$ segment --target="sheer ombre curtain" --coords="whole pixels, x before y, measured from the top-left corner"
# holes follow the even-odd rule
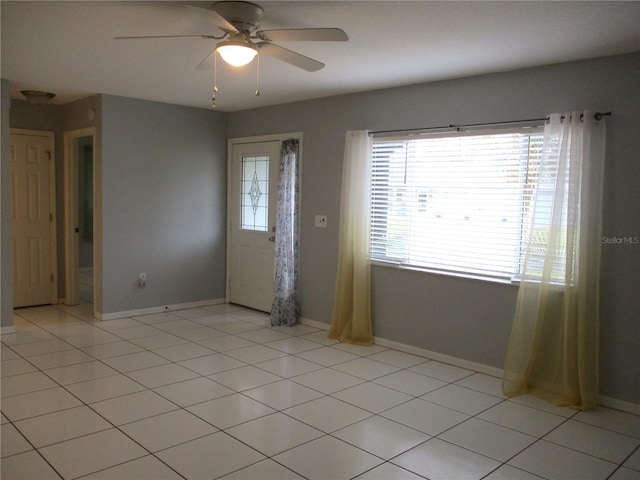
[[[371,160],[372,141],[367,131],[348,131],[346,134],[341,195],[341,208],[339,226],[339,250],[332,323],[330,327],[329,338],[337,339],[341,342],[368,345],[373,344],[370,301],[369,223]]]
[[[278,182],[275,245],[275,261],[274,296],[271,312],[271,326],[292,326],[296,324],[300,315],[298,279],[299,237],[298,219],[299,199],[299,139],[289,139],[282,143]]]
[[[595,120],[593,111],[551,115],[549,123],[545,127],[543,153],[535,189],[533,211],[530,224],[526,228],[527,246],[512,331],[504,368],[503,390],[507,397],[530,393],[558,405],[586,409],[596,404],[599,390],[599,295],[605,129],[605,122]]]

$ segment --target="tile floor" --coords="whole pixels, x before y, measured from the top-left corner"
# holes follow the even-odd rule
[[[380,346],[358,347],[328,341],[326,332],[306,325],[272,328],[266,315],[235,306],[221,305],[102,322],[93,320],[87,304],[76,307],[41,307],[16,310],[16,333],[2,335],[1,466],[2,479],[261,479],[472,479],[593,479],[640,480],[640,417],[600,407],[585,413],[554,407],[530,397],[507,400],[501,394],[499,379]]]

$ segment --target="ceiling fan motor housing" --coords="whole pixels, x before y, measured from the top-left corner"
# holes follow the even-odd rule
[[[256,4],[250,2],[240,1],[221,1],[213,4],[212,9],[235,27],[241,32],[252,32],[259,28],[261,19],[264,12],[263,8]]]

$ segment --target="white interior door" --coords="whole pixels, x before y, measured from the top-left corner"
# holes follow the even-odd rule
[[[52,180],[54,176],[52,135],[20,134],[11,132],[10,137],[10,162],[13,254],[14,270],[14,307],[18,307],[57,303],[57,286],[54,275],[56,262],[55,253],[55,209],[54,184]]]
[[[274,278],[274,258],[278,169],[281,141],[265,141],[265,142],[233,144],[231,149],[230,202],[230,257],[231,263],[228,277],[229,301],[263,311],[270,311],[273,298]]]

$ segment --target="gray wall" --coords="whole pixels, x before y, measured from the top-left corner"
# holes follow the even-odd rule
[[[9,115],[10,105],[8,80],[0,79],[0,173],[0,253],[0,327],[8,327],[13,325],[13,285],[11,227],[10,216],[10,204],[11,200],[10,191],[9,163],[10,159],[9,134]]]
[[[608,120],[604,236],[640,236],[638,209],[640,205],[640,164],[637,159],[640,148],[640,91],[639,87],[640,53],[592,60],[315,100],[231,113],[229,117],[229,137],[239,137],[300,130],[304,133],[302,179],[301,259],[300,264],[302,311],[304,317],[327,323],[331,320],[336,263],[340,188],[345,131],[352,129],[385,130],[546,117],[548,113],[588,108],[614,112]],[[518,289],[513,286],[374,266],[372,275],[374,332],[378,336],[502,369]],[[603,245],[601,340],[601,394],[640,404],[640,342],[638,286],[640,282],[640,245]],[[316,229],[313,225],[314,214],[328,214],[328,229]]]
[[[220,112],[105,95],[102,99],[101,143],[103,248],[102,255],[102,313],[119,312],[150,307],[225,298],[226,216],[226,131],[227,115]],[[140,272],[147,273],[147,286],[143,289],[137,288],[137,279]]]

